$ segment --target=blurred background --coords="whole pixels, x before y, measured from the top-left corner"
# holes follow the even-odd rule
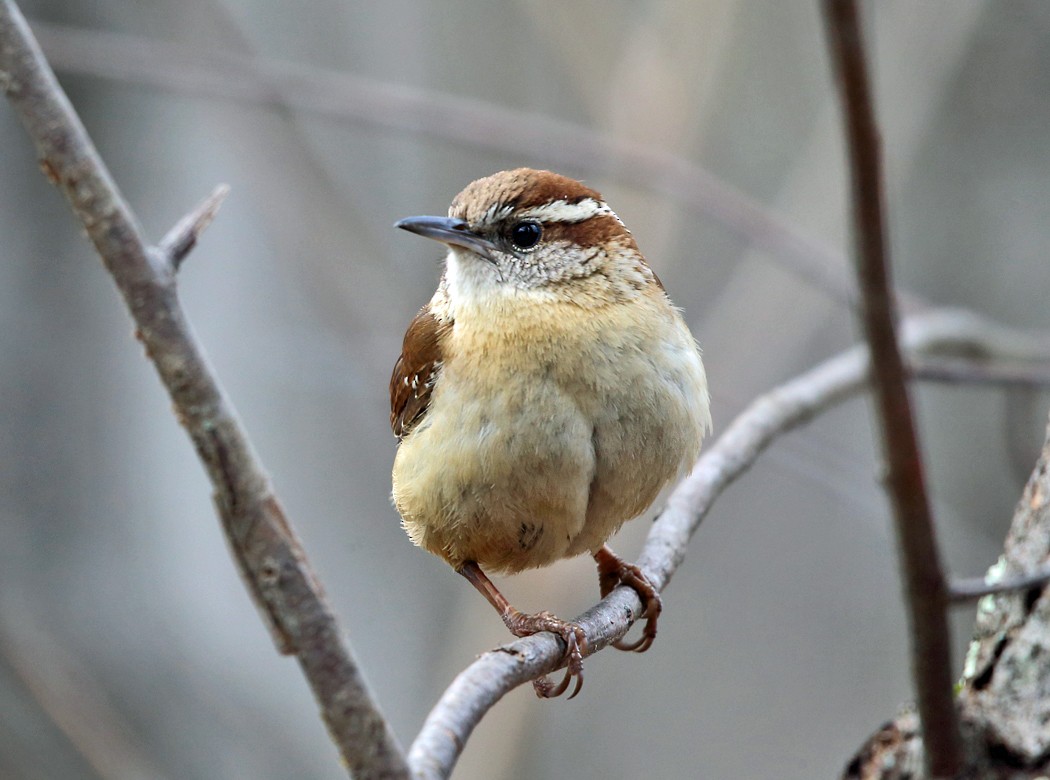
[[[517,165],[553,168],[596,186],[629,226],[704,346],[717,434],[753,397],[853,343],[857,331],[840,289],[847,276],[842,137],[816,3],[767,0],[391,1],[291,0],[25,0],[20,4],[147,235],[155,240],[220,181],[233,187],[221,214],[180,272],[182,302],[253,438],[387,716],[406,745],[454,674],[508,635],[491,608],[442,562],[410,545],[387,498],[395,444],[388,427],[387,383],[406,323],[430,295],[440,273],[441,248],[390,228],[402,216],[440,212],[471,179]],[[2,778],[338,778],[344,775],[295,662],[278,656],[235,572],[210,502],[208,485],[111,283],[57,192],[43,179],[26,136],[5,104],[0,119],[0,770]],[[456,778],[811,778],[835,775],[863,739],[909,697],[904,616],[867,402],[854,400],[781,441],[715,505],[666,595],[659,642],[644,657],[607,651],[588,661],[584,693],[573,701],[538,702],[528,686],[506,697],[474,733]],[[864,4],[885,146],[895,279],[917,303],[961,305],[1020,328],[1049,328],[1045,248],[1050,242],[1050,5],[1040,0],[886,0]],[[1048,397],[983,387],[920,386],[916,395],[945,562],[955,574],[979,574],[994,560],[1044,429]],[[517,607],[573,616],[597,600],[593,563],[583,558],[498,582]],[[612,543],[626,558],[636,556],[655,508]],[[957,614],[956,654],[961,663],[972,615]]]

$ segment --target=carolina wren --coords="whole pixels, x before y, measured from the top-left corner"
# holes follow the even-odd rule
[[[453,200],[448,217],[413,217],[395,226],[448,245],[445,270],[434,295],[409,324],[390,384],[392,429],[400,442],[393,469],[393,499],[411,541],[444,559],[486,597],[517,637],[551,630],[566,643],[567,672],[558,687],[544,679],[534,683],[540,696],[560,696],[575,677],[574,697],[582,686],[583,630],[546,612],[525,615],[512,607],[482,570],[514,573],[587,552],[596,559],[602,597],[622,583],[636,589],[644,605],[645,629],[637,643],[618,642],[619,649],[643,651],[653,643],[661,598],[638,568],[620,560],[604,543],[624,522],[641,514],[670,480],[695,461],[710,420],[706,378],[697,344],[626,227],[598,193],[579,182],[551,172],[521,168],[474,181]]]

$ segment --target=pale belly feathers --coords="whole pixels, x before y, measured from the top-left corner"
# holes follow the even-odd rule
[[[471,559],[488,570],[513,572],[596,550],[626,521],[642,513],[667,483],[698,457],[702,436],[710,424],[706,379],[695,342],[677,311],[665,307],[663,337],[608,325],[597,312],[554,329],[545,324],[542,337],[531,338],[528,323],[502,320],[503,329],[455,335],[471,341],[453,345],[432,395],[430,411],[401,444],[394,464],[393,497],[410,538],[418,545],[446,559],[454,568]],[[499,382],[500,371],[531,374],[529,381]],[[593,370],[599,364],[615,370]],[[513,364],[502,356],[514,354]]]

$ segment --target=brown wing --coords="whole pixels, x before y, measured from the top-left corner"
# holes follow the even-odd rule
[[[442,362],[441,340],[452,324],[439,321],[431,312],[428,306],[424,306],[409,325],[404,338],[402,352],[395,365],[390,383],[391,426],[395,435],[400,439],[407,435],[422,418],[428,408],[435,379]]]

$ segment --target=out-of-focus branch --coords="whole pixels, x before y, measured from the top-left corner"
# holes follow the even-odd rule
[[[9,667],[23,685],[43,714],[63,736],[98,778],[149,778],[163,780],[168,776],[133,736],[135,730],[127,720],[111,703],[103,687],[74,655],[67,652],[60,642],[39,620],[33,609],[6,591],[0,599],[0,663]],[[26,776],[42,771],[39,766],[26,767]]]
[[[163,250],[148,245],[130,209],[119,192],[38,47],[16,5],[10,0],[0,0],[0,86],[35,144],[44,172],[65,196],[116,283],[135,322],[137,333],[170,395],[180,421],[187,430],[213,484],[216,508],[245,582],[271,628],[280,652],[295,654],[321,706],[323,718],[347,766],[355,778],[406,778],[407,770],[401,750],[370,695],[317,581],[236,415],[192,333],[177,299],[175,277],[177,258],[187,252],[218,203],[215,196],[170,234]]]
[[[867,348],[856,346],[754,401],[701,456],[689,476],[677,486],[650,532],[638,562],[657,589],[664,589],[685,556],[688,542],[722,491],[749,469],[765,449],[779,437],[867,387],[870,366]],[[409,752],[409,762],[415,777],[431,779],[447,778],[474,728],[497,701],[516,686],[557,668],[565,652],[552,635],[543,634],[516,641],[483,655],[455,679],[429,715]],[[1009,354],[1018,358],[1027,352],[1040,360],[1045,341],[1014,333],[966,312],[941,310],[906,321],[901,331],[902,345],[908,354]],[[628,588],[619,588],[577,620],[584,630],[592,652],[625,634],[642,609],[636,593]]]
[[[845,122],[860,299],[859,313],[872,357],[874,394],[887,470],[886,484],[893,509],[909,623],[912,673],[926,748],[927,767],[932,777],[956,776],[963,763],[962,744],[954,698],[948,613],[948,592],[940,560],[924,477],[923,466],[906,383],[906,373],[895,333],[896,315],[885,236],[880,144],[871,94],[858,12],[855,0],[824,0],[823,6],[832,63],[841,97]]]
[[[1029,388],[1050,385],[1050,343],[1045,334],[1007,329],[993,323],[975,320],[973,324],[974,335],[983,334],[982,338],[966,349],[951,352],[910,355],[906,363],[909,374],[913,379],[960,384],[989,384]],[[1027,475],[1029,463],[1024,470]]]
[[[1018,364],[1008,361],[994,363],[964,358],[942,358],[935,357],[921,359],[909,364],[907,368],[909,375],[914,379],[937,382],[961,384],[987,384],[1029,387],[1041,387],[1050,386],[1050,363],[1034,364]]]
[[[1041,587],[1050,582],[1050,566],[1044,566],[1030,573],[999,578],[994,576],[967,578],[957,578],[952,580],[949,585],[949,592],[951,600],[955,602],[969,602],[989,595],[1004,594],[1037,587]]]
[[[210,51],[197,51],[176,44],[115,33],[80,30],[35,21],[34,27],[54,67],[61,71],[246,102],[281,105],[335,119],[415,134],[534,160],[566,170],[613,176],[670,198],[695,213],[713,218],[769,255],[801,279],[840,303],[852,305],[855,284],[846,272],[846,260],[837,252],[699,165],[666,151],[595,132],[580,126],[463,97],[294,64]],[[913,310],[924,304],[911,294],[906,298]]]

